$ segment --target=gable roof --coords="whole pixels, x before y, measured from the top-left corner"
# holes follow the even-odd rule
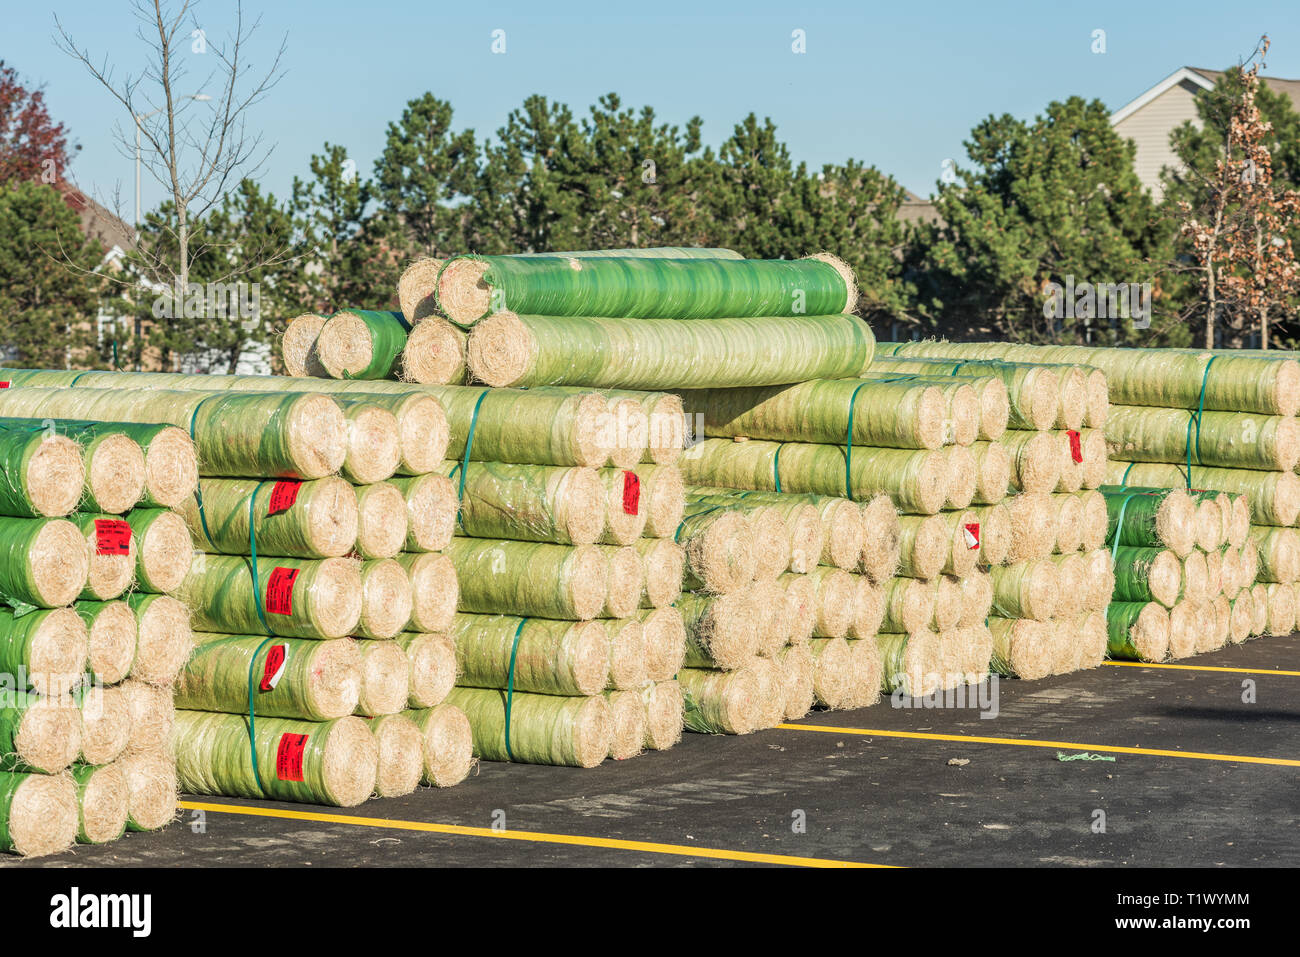
[[[1212,89],[1219,78],[1224,75],[1224,71],[1183,66],[1133,100],[1113,112],[1111,116],[1112,125],[1120,122],[1177,85],[1187,82],[1207,91]],[[1296,109],[1300,109],[1300,80],[1260,76],[1261,80],[1274,92],[1288,95]]]
[[[1300,80],[1278,78],[1263,76],[1259,77],[1272,92],[1288,95],[1295,109],[1300,110]],[[1199,68],[1186,68],[1214,82],[1224,75],[1224,71]]]

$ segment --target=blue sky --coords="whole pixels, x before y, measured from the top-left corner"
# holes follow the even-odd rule
[[[929,195],[946,158],[963,158],[962,142],[973,125],[992,112],[1030,118],[1051,100],[1079,93],[1116,109],[1182,65],[1221,68],[1249,54],[1261,32],[1274,40],[1266,74],[1300,79],[1300,2],[1293,0],[1236,5],[1202,0],[1072,3],[888,2],[593,3],[505,3],[314,0],[296,3],[251,0],[244,12],[263,17],[254,59],[264,65],[287,33],[286,77],[249,119],[276,147],[258,180],[281,197],[326,140],[344,145],[366,172],[381,151],[387,122],[398,118],[405,102],[427,90],[453,103],[457,124],[490,134],[525,97],[538,92],[582,112],[603,92],[617,91],[627,106],[652,105],[663,120],[680,124],[698,113],[707,143],[718,143],[749,111],[772,118],[796,159],[815,165],[856,157],[889,173],[917,194]],[[139,69],[145,55],[125,0],[9,4],[0,55],[28,81],[44,85],[51,110],[83,147],[71,170],[78,184],[104,198],[119,187],[130,204],[134,165],[117,150],[110,131],[125,114],[82,68],[53,46],[54,12],[82,46],[124,71]],[[232,26],[232,0],[207,0],[197,7],[198,23],[213,37]],[[209,60],[187,52],[192,83],[201,87]],[[145,178],[144,206],[156,205],[163,192]],[[490,52],[495,29],[505,30],[506,54]],[[792,53],[792,30],[806,34],[806,54]],[[1095,29],[1105,30],[1106,53],[1091,52]]]

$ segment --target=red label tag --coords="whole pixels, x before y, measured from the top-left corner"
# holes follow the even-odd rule
[[[303,765],[305,748],[308,740],[308,735],[287,733],[281,736],[277,751],[276,768],[277,776],[280,780],[300,782],[304,780]]]
[[[625,470],[622,501],[624,513],[633,515],[638,514],[639,505],[640,483],[639,478],[635,472]]]
[[[1073,430],[1067,430],[1072,458],[1075,463],[1082,463],[1083,460],[1081,448],[1081,441],[1080,432]]]
[[[980,523],[968,523],[963,526],[965,540],[968,549],[973,550],[978,548],[980,543]]]
[[[299,480],[280,480],[275,483],[270,494],[267,512],[268,517],[286,512],[293,506],[296,501],[301,483]]]
[[[270,646],[267,655],[262,680],[260,684],[260,690],[264,692],[273,690],[282,676],[286,666],[286,646],[282,644]]]
[[[125,520],[115,519],[94,519],[96,538],[96,552],[100,555],[128,555],[132,534],[130,526]]]
[[[0,388],[4,388],[6,389],[10,387],[10,381],[0,381]]]
[[[300,570],[276,566],[269,577],[265,599],[265,607],[267,612],[284,615],[292,615],[292,590]]]

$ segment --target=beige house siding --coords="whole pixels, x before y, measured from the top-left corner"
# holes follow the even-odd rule
[[[1136,145],[1135,171],[1140,181],[1158,200],[1162,193],[1160,173],[1164,166],[1177,166],[1177,159],[1169,144],[1170,132],[1188,120],[1199,126],[1195,103],[1195,95],[1201,88],[1184,79],[1113,126],[1121,137],[1134,140]]]

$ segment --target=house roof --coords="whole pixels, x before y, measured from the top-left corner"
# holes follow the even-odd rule
[[[1300,109],[1300,79],[1287,79],[1264,76],[1259,77],[1273,92],[1287,95],[1296,109]],[[1224,71],[1199,68],[1188,68],[1210,80],[1213,84],[1223,75]]]
[[[80,217],[82,231],[88,236],[102,243],[106,252],[116,248],[124,252],[134,249],[136,244],[135,231],[119,217],[70,182],[64,181],[59,187],[69,205]]]
[[[1189,82],[1204,90],[1211,90],[1216,82],[1225,71],[1183,66],[1140,95],[1111,114],[1111,124],[1118,123],[1139,110],[1173,87],[1184,82]],[[1273,77],[1261,76],[1260,78],[1272,91],[1286,94],[1300,110],[1300,81]]]

